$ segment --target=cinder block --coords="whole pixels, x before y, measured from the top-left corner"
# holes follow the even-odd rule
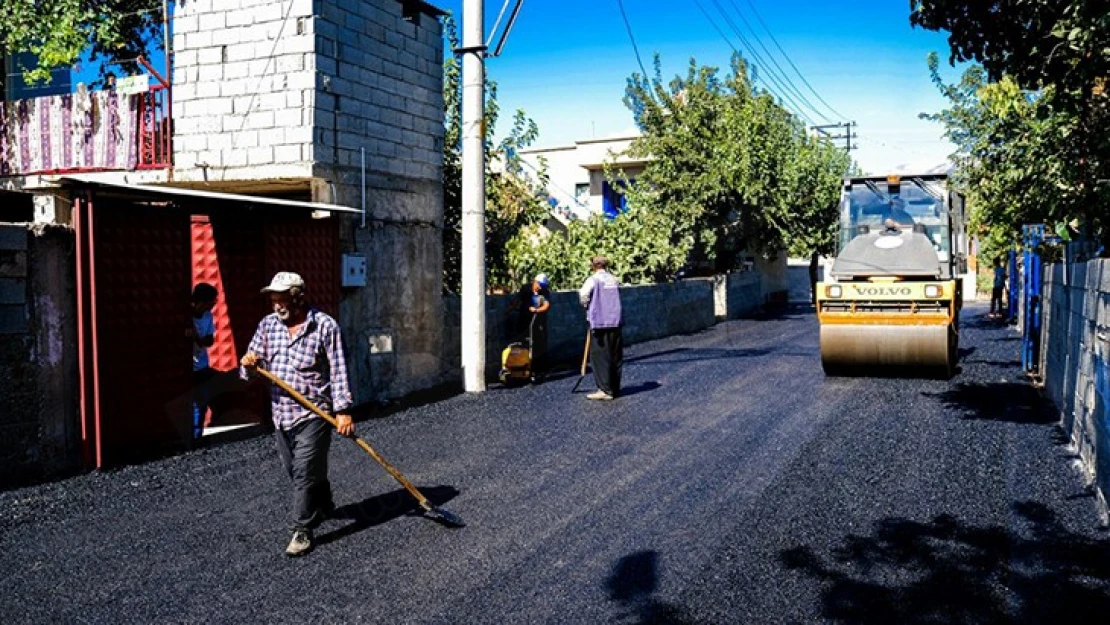
[[[283,73],[297,72],[305,69],[305,54],[285,54],[276,58],[276,72]]]
[[[196,49],[198,50],[212,46],[212,35],[211,31],[197,31],[199,32],[187,33],[185,35],[185,49]]]
[[[247,150],[247,155],[248,165],[252,166],[259,165],[268,165],[274,163],[274,151],[271,146],[252,148]]]
[[[228,29],[237,27],[250,26],[254,24],[254,16],[251,10],[245,10],[241,8],[226,11],[226,25]]]
[[[199,15],[199,31],[214,31],[226,28],[226,11],[217,11],[210,13]]]
[[[227,63],[223,65],[223,79],[226,80],[240,79],[250,76],[250,66],[249,62],[239,61],[241,62]]]
[[[258,46],[262,46],[264,42],[257,43],[247,42],[227,45],[226,54],[226,62],[250,61],[261,58],[263,59],[268,57],[268,50],[256,55]]]
[[[235,147],[235,143],[232,139],[241,140],[241,132],[234,135],[231,133],[221,133],[207,136],[207,149],[220,151],[224,153],[226,158],[226,153]]]
[[[207,79],[196,84],[196,97],[199,101],[207,99],[212,99],[221,97],[221,87],[224,83],[217,80],[211,80]]]
[[[285,131],[284,128],[276,128],[272,126],[258,131],[258,142],[260,146],[268,146],[270,147],[284,144]]]
[[[187,14],[183,15],[178,14],[174,16],[173,22],[174,40],[175,47],[178,46],[178,34],[183,35],[187,33],[196,33],[199,29],[199,16]]]
[[[304,124],[304,125],[293,127],[286,127],[284,130],[284,142],[287,144],[303,145],[311,144],[313,139],[313,129],[310,125]]]
[[[274,163],[284,163],[297,162],[301,160],[301,145],[281,145],[274,148]]]
[[[228,168],[240,168],[248,166],[248,153],[246,149],[235,149],[225,153],[224,166]]]
[[[303,124],[302,109],[284,109],[275,111],[275,119],[274,123],[277,128],[286,128],[299,127]]]

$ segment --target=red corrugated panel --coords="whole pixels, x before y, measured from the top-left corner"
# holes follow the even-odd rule
[[[192,217],[192,251],[193,285],[204,282],[215,286],[218,292],[216,304],[212,312],[216,328],[215,342],[209,349],[210,367],[220,371],[227,371],[237,367],[240,356],[236,348],[235,338],[229,315],[225,286],[221,271],[220,261],[212,224],[207,216],[196,215]]]
[[[292,271],[300,274],[306,282],[308,297],[313,305],[332,316],[337,318],[340,295],[340,281],[338,242],[338,223],[336,219],[306,219],[302,217],[295,219],[288,218],[270,220],[266,226],[266,265],[268,277],[279,271]]]

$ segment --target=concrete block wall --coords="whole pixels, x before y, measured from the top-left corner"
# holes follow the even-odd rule
[[[673,283],[622,287],[621,294],[624,323],[623,340],[628,345],[673,335],[694,333],[707,329],[723,318],[734,319],[747,316],[761,309],[763,304],[760,276],[755,272],[720,277],[691,279]],[[552,293],[548,324],[548,353],[550,363],[578,366],[582,358],[588,326],[576,291],[558,291]],[[486,302],[487,332],[486,363],[487,377],[494,379],[500,366],[501,354],[506,345],[523,337],[516,328],[515,295],[488,295]],[[444,296],[444,315],[443,360],[451,366],[452,379],[459,379],[461,362],[460,333],[460,303],[457,295]],[[726,315],[718,315],[719,310],[727,311]]]
[[[74,240],[72,230],[62,227],[31,226],[24,224],[0,224],[0,376],[6,385],[0,396],[0,487],[14,485],[75,469],[79,462],[79,433],[77,401],[76,314]]]
[[[1103,513],[1107,514],[1107,494],[1110,490],[1110,354],[1110,260],[1101,259],[1069,265],[1059,264],[1046,267],[1044,279],[1044,376],[1046,392],[1060,411],[1061,425],[1069,435],[1097,490]]]
[[[313,154],[313,128],[319,74],[317,70],[315,15],[320,0],[182,0],[177,3],[174,22],[173,97],[175,180],[188,181],[259,180],[310,177]]]
[[[442,88],[443,36],[440,21],[431,15],[407,12],[399,0],[364,0],[348,3],[331,0],[316,0],[317,14],[313,25],[316,38],[315,60],[320,79],[312,122],[317,177],[339,181],[360,170],[363,148],[366,154],[367,168],[375,177],[436,181],[441,180],[444,121]],[[412,217],[410,213],[393,217]]]

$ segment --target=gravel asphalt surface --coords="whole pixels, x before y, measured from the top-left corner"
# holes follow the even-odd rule
[[[897,623],[1110,623],[1110,535],[1052,411],[1020,377],[1017,333],[987,320],[982,305],[964,311],[961,372],[951,380],[827,379],[821,371],[813,313],[797,309],[779,317],[722,323],[705,332],[634,345],[626,349],[625,396],[614,402],[589,402],[590,379],[573,395],[574,374],[534,386],[456,397],[360,423],[358,431],[437,503],[466,519],[468,527],[450,530],[414,514],[412,500],[359,448],[340,439],[333,444],[331,474],[340,515],[318,530],[319,547],[304,559],[284,557],[291,494],[269,437],[229,443],[150,463],[0,493],[0,623]]]

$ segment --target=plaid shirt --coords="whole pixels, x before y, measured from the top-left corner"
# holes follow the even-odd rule
[[[333,318],[315,309],[310,309],[307,318],[295,336],[291,337],[288,329],[276,314],[269,314],[261,322],[247,350],[261,357],[260,366],[267,369],[326,412],[333,414],[347,410],[353,404],[339,326]],[[318,418],[315,414],[299,405],[294,399],[276,385],[271,385],[272,416],[276,428],[287,430],[310,418]]]

